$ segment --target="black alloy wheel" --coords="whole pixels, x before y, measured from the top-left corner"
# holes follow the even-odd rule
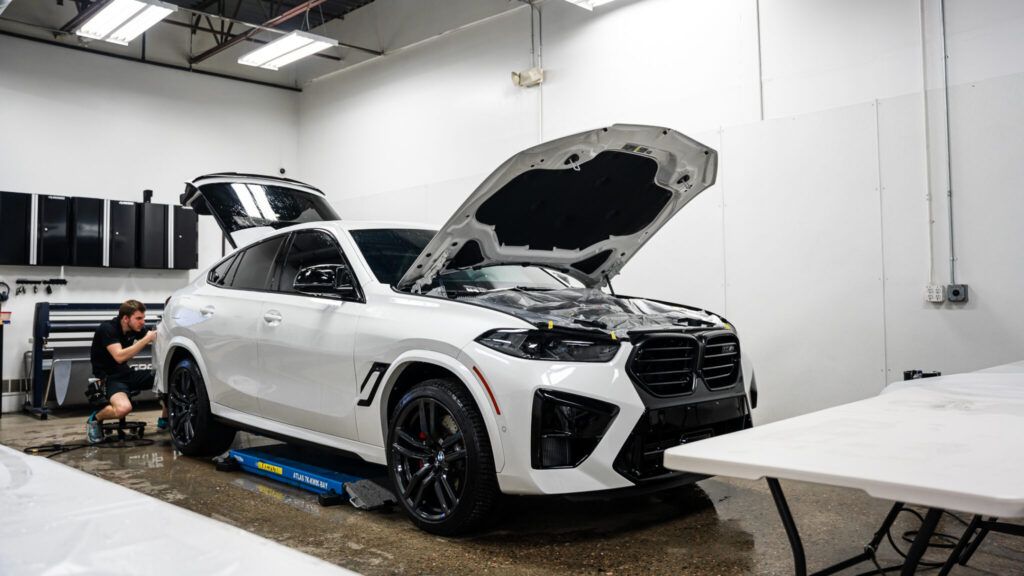
[[[175,448],[187,456],[213,456],[224,452],[231,444],[235,435],[235,430],[215,421],[210,410],[209,398],[201,372],[193,359],[186,358],[179,361],[170,373],[169,379],[167,403],[171,438]]]
[[[198,401],[198,396],[196,392],[196,383],[189,370],[175,369],[168,390],[168,414],[171,427],[171,434],[175,441],[188,446],[194,441],[195,435],[196,406]]]
[[[392,447],[395,452],[397,487],[407,506],[423,519],[429,521],[443,521],[458,505],[466,484],[467,471],[464,438],[451,413],[434,399],[423,397],[410,402],[399,416]]]
[[[413,521],[425,531],[442,535],[453,535],[467,531],[485,520],[497,497],[497,486],[491,449],[482,419],[467,391],[459,385],[446,380],[434,379],[423,383],[407,392],[400,401],[390,422],[388,459],[389,471],[398,499]]]

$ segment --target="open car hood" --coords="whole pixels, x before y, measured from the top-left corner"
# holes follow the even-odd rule
[[[590,287],[599,287],[617,274],[628,261],[681,208],[716,181],[717,152],[680,133],[661,127],[617,124],[544,143],[521,152],[506,161],[481,184],[438,232],[398,283],[398,288],[418,292],[439,274],[454,270],[508,264],[538,265],[562,271]]]
[[[218,173],[199,177],[186,184],[186,190],[180,197],[180,205],[192,207],[198,214],[212,215],[234,248],[245,245],[284,227],[306,222],[337,220],[341,219],[329,204],[321,191],[304,183],[285,178],[235,173]]]

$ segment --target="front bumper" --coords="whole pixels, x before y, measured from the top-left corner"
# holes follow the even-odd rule
[[[627,369],[633,346],[625,341],[614,359],[606,363],[565,363],[518,359],[474,343],[464,349],[460,359],[466,366],[477,367],[487,380],[500,414],[495,413],[506,464],[497,473],[502,492],[513,494],[576,494],[655,486],[671,486],[700,477],[667,470],[661,464],[664,450],[682,443],[750,427],[751,419],[741,372],[732,385],[708,389],[699,378],[692,391],[682,396],[656,397],[634,383]],[[576,466],[545,469],[537,466],[537,432],[535,422],[535,401],[538,390],[581,396],[612,405],[618,409],[593,451]]]

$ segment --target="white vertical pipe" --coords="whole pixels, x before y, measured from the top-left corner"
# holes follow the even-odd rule
[[[950,271],[950,284],[956,284],[956,268],[957,260],[954,241],[954,220],[952,174],[951,147],[950,116],[949,93],[947,35],[945,11],[945,0],[940,0],[941,29],[943,64],[943,81],[945,122],[946,174],[947,200],[949,233]]]
[[[934,248],[934,236],[933,227],[934,223],[931,166],[931,135],[929,118],[928,77],[926,19],[925,3],[929,0],[920,0],[920,7],[922,78],[922,88],[925,142],[925,175],[927,219],[928,257],[928,283],[932,285],[935,281]]]

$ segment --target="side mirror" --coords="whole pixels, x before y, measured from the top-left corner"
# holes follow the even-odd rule
[[[335,264],[323,264],[300,269],[293,282],[293,287],[297,292],[314,295],[333,294],[348,299],[359,297],[350,272],[346,266]]]

